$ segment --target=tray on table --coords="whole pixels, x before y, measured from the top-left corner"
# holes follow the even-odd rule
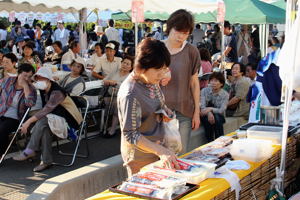
[[[165,200],[163,199],[162,199],[140,195],[127,192],[118,189],[118,188],[122,183],[115,185],[109,188],[110,191],[113,192],[122,194],[135,197],[147,199],[152,200]],[[184,196],[199,188],[201,186],[197,185],[188,183],[186,183],[186,186],[188,186],[188,189],[184,192],[180,194],[178,194],[172,195],[172,200],[178,200]]]

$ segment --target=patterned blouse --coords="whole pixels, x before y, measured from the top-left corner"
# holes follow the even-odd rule
[[[229,94],[223,89],[222,89],[217,93],[213,93],[212,89],[209,85],[208,87],[202,89],[201,92],[201,109],[205,109],[207,107],[213,107],[213,111],[211,112],[223,115],[225,114],[225,110],[226,110],[229,98]]]

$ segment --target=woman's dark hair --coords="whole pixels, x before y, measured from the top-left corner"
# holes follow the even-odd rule
[[[6,40],[1,40],[0,43],[0,47],[1,49],[6,47],[7,43]]]
[[[31,50],[34,51],[35,45],[34,43],[29,41],[30,42],[27,42],[23,47],[23,51],[25,48],[25,47],[33,49]]]
[[[249,63],[245,66],[247,67],[250,66],[252,70],[256,70],[255,71],[257,70],[257,65],[259,64],[255,63]]]
[[[77,47],[77,46],[79,43],[79,41],[72,41],[70,44],[70,49],[72,49],[76,47]]]
[[[96,46],[100,46],[99,47],[101,50],[103,54],[105,50],[104,44],[100,42],[99,42],[95,44],[95,48]]]
[[[229,21],[224,21],[224,28],[228,28],[231,29],[231,25]]]
[[[81,66],[80,76],[81,75],[82,75],[85,70],[85,68],[83,64],[79,63],[74,60],[73,60],[71,64],[69,65],[71,66],[75,64],[77,64]]]
[[[166,32],[168,36],[169,34],[171,29],[173,28],[178,31],[185,31],[190,33],[191,34],[193,30],[194,26],[194,19],[191,13],[183,9],[180,9],[171,14],[166,23],[167,23],[167,28]]]
[[[38,23],[34,26],[39,26],[37,27],[41,28],[41,24]]]
[[[278,44],[280,44],[280,42],[278,38],[276,37],[272,37],[272,41],[273,45]]]
[[[29,24],[24,24],[24,28],[26,29],[30,29],[30,28]]]
[[[53,40],[51,38],[47,38],[49,39],[46,39],[45,44],[46,48],[48,46],[51,46],[53,44]]]
[[[62,43],[59,41],[55,41],[55,43],[54,41],[52,45],[56,44],[54,45],[57,45],[61,50],[62,48]]]
[[[134,57],[129,55],[125,55],[122,60],[122,62],[126,59],[130,60],[131,62],[131,66],[133,69],[134,63]],[[132,71],[132,70],[131,69],[131,71]]]
[[[137,50],[137,55],[135,59],[134,67],[139,69],[143,69],[147,70],[151,68],[158,69],[162,68],[165,65],[169,66],[171,61],[170,60],[170,54],[167,48],[164,43],[158,40],[156,40],[152,38],[147,38],[143,40],[142,40],[140,44],[138,45]]]
[[[225,84],[225,78],[223,74],[224,73],[218,72],[214,72],[210,75],[209,80],[210,82],[212,79],[216,79],[222,84],[222,88]]]
[[[109,19],[109,23],[108,21],[110,27],[114,27],[114,20],[113,19]]]
[[[234,66],[234,65],[238,64],[240,67],[240,71],[243,75],[243,77],[246,73],[246,69],[245,65],[241,64],[243,63],[236,62],[232,65],[231,69],[232,71],[232,69]]]
[[[15,63],[13,62],[17,63],[18,61],[18,60],[15,54],[13,53],[8,53],[3,56],[4,57],[5,57],[11,60],[12,63]]]
[[[200,48],[199,51],[201,59],[202,60],[211,62],[211,56],[209,50],[205,48]]]
[[[23,65],[22,63],[19,67],[18,65],[18,74],[21,74],[23,72],[32,72],[34,75],[35,71],[35,70],[31,64],[25,63]]]

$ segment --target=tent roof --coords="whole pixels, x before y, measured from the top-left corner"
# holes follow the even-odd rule
[[[77,10],[84,8],[93,9],[97,8],[101,10],[109,9],[110,10],[115,11],[119,10],[127,12],[131,9],[131,0],[98,0],[94,1],[88,0],[8,0],[18,4],[26,2],[33,6],[38,6],[36,5],[42,4],[49,8],[52,8],[57,6],[63,9],[68,9],[73,8]],[[216,10],[217,6],[217,0],[174,0],[170,1],[164,0],[144,0],[144,10],[154,12],[162,12],[171,13],[179,9],[186,9],[194,13],[205,12]]]
[[[16,3],[11,0],[0,0],[0,10],[4,10],[8,12],[12,11],[19,12],[43,12],[41,13],[48,12],[68,12],[72,12],[76,11],[76,9],[71,7],[72,6],[64,8],[58,6],[50,7],[45,6],[45,4],[39,3],[34,5],[27,3],[29,2]],[[48,0],[50,1],[52,0]]]
[[[231,23],[252,24],[256,24],[277,23],[285,23],[285,10],[282,9],[276,6],[266,3],[263,2],[259,0],[224,0],[226,7],[226,12],[225,19],[231,22]]]

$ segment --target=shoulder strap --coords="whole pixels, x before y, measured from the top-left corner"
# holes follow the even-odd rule
[[[71,93],[73,88],[78,84],[81,83],[84,85],[84,89],[82,90],[85,90],[85,83],[82,77],[81,76],[77,78],[69,83],[65,85],[64,84],[64,89],[69,93]]]

